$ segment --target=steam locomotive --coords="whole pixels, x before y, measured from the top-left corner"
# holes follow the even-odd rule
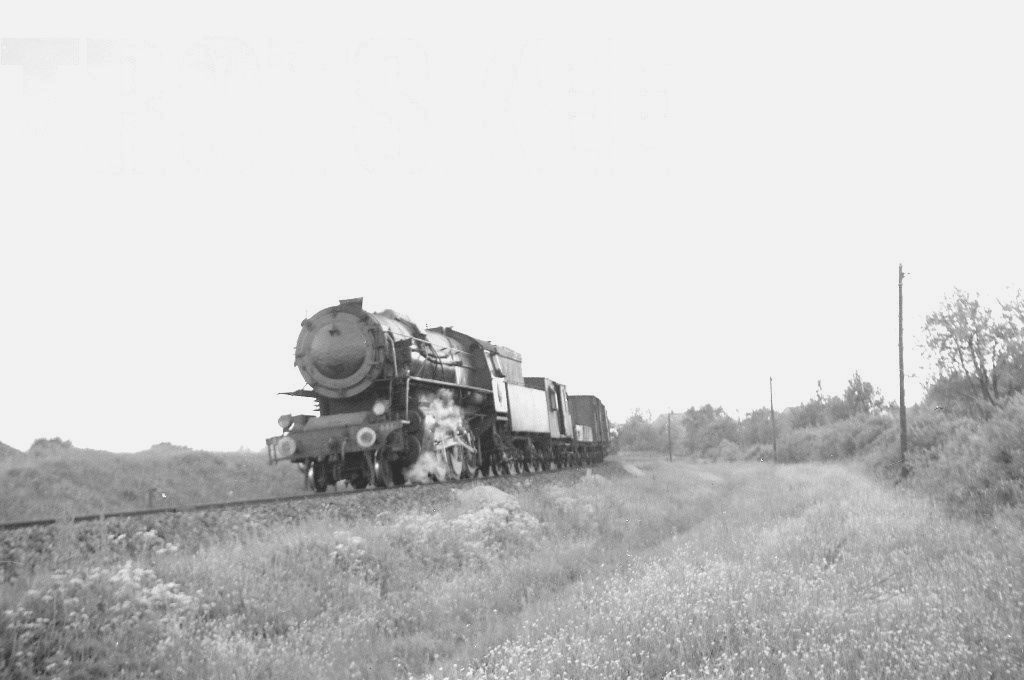
[[[609,425],[604,404],[594,396],[570,395],[564,385],[545,377],[524,377],[519,353],[447,327],[422,329],[411,320],[391,310],[373,313],[364,311],[360,297],[324,309],[304,321],[295,347],[295,363],[306,382],[306,387],[286,394],[314,399],[316,415],[283,415],[277,420],[283,434],[266,439],[269,460],[296,462],[317,493],[344,480],[357,489],[371,484],[384,487],[418,481],[467,478],[479,475],[502,475],[592,463],[603,459],[609,448]]]

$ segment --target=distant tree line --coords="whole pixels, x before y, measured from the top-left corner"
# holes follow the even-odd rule
[[[1009,399],[1024,390],[1024,296],[1020,293],[990,309],[976,295],[957,289],[943,301],[942,307],[926,317],[923,347],[933,369],[928,381],[924,406],[967,417],[988,418]],[[736,420],[720,407],[706,404],[672,416],[673,449],[680,455],[743,457],[763,456],[772,443],[771,415],[768,408],[757,409]],[[891,418],[897,403],[887,402],[879,390],[856,370],[840,395],[826,395],[819,380],[815,394],[799,405],[783,409],[776,414],[777,438],[793,440],[793,433],[858,419]],[[667,415],[652,416],[637,409],[617,430],[620,449],[666,451],[668,446]],[[859,445],[852,435],[844,436],[836,446],[841,454],[851,453]]]
[[[732,418],[722,407],[706,404],[700,407],[692,407],[672,417],[673,450],[681,454],[705,455],[709,452],[720,453],[723,446],[732,453],[732,449],[747,448],[758,445],[770,446],[772,442],[771,412],[768,408],[754,410],[741,419]],[[821,426],[861,414],[881,414],[887,407],[881,394],[870,382],[864,380],[858,372],[854,372],[841,396],[825,396],[819,381],[815,395],[806,402],[776,413],[777,431]],[[667,414],[652,418],[650,414],[637,410],[618,429],[618,447],[625,450],[643,450],[666,451],[668,446]]]

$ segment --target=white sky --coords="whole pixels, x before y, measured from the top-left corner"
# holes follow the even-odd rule
[[[252,4],[173,3],[166,15],[145,15],[142,3],[24,3],[25,9],[0,8],[0,248],[0,440],[24,450],[37,437],[61,436],[87,447],[133,452],[163,440],[213,450],[261,447],[280,413],[308,411],[307,401],[275,395],[302,385],[291,354],[301,318],[342,298],[364,296],[368,309],[396,308],[424,324],[447,324],[519,350],[528,375],[548,375],[605,400],[615,421],[639,407],[656,413],[711,402],[736,415],[767,404],[768,375],[774,375],[778,408],[809,399],[820,377],[826,392],[839,393],[854,370],[896,398],[896,269],[905,264],[910,399],[921,396],[920,330],[924,317],[954,285],[992,295],[1021,285],[1020,229],[1024,215],[1024,8],[1019,3],[879,2],[694,2],[607,11],[594,4],[275,4],[276,15]]]

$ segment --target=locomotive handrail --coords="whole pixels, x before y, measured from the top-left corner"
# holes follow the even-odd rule
[[[410,386],[411,381],[413,376],[407,374],[406,379],[405,392],[404,396],[405,406],[405,413],[404,420],[409,421]]]
[[[469,390],[489,394],[493,391],[485,388],[476,387],[465,385],[453,385],[452,383],[414,376],[409,376],[409,380],[417,381],[418,382],[437,385],[450,388],[454,387],[461,390]]]

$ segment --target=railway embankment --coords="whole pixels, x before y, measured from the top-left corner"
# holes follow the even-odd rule
[[[301,478],[292,465],[268,465],[265,454],[206,452],[165,444],[137,453],[118,453],[81,449],[63,440],[41,440],[28,451],[0,456],[0,523],[55,517],[64,517],[216,502],[250,497],[290,495],[302,490]]]
[[[228,540],[256,540],[268,532],[312,520],[347,522],[408,512],[433,513],[451,503],[451,484],[411,485],[387,489],[370,488],[362,491],[343,490],[321,495],[309,491],[300,496],[294,495],[301,489],[291,488],[286,500],[278,501],[272,498],[257,499],[255,503],[239,500],[226,507],[200,508],[166,508],[138,515],[105,517],[79,522],[65,521],[0,531],[0,582],[31,574],[40,568],[57,568],[76,563],[87,557],[96,562],[114,563],[184,550],[188,552]],[[458,483],[465,486],[486,485],[505,490],[562,483],[587,474],[585,469],[575,468],[545,473],[479,478]],[[619,465],[611,463],[595,467],[604,477],[613,478],[624,473]],[[300,479],[293,471],[292,482],[296,486]]]
[[[641,457],[624,457],[594,470],[514,477],[452,487],[438,485],[353,495],[345,513],[303,511],[294,517],[251,519],[208,532],[196,524],[194,541],[160,535],[163,545],[134,552],[116,547],[89,553],[66,541],[67,552],[0,587],[0,670],[15,676],[66,677],[70,669],[98,676],[335,678],[342,677],[600,678],[615,677],[1019,677],[1024,671],[1024,558],[1021,518],[1007,511],[985,519],[951,517],[925,495],[884,484],[850,465],[668,462]]]

